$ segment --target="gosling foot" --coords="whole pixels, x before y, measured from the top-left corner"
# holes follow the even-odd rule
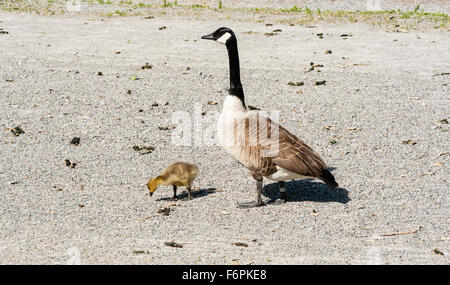
[[[188,200],[192,200],[193,198],[191,187],[187,187],[188,196]]]

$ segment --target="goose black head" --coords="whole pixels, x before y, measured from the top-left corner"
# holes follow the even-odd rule
[[[242,104],[245,108],[244,94],[240,78],[240,70],[238,50],[237,41],[236,37],[234,33],[231,29],[225,27],[221,27],[212,33],[201,37],[202,39],[213,40],[220,43],[225,44],[228,52],[229,61],[230,79],[230,88],[228,93],[237,97],[241,100]]]
[[[235,40],[236,38],[234,32],[230,29],[225,27],[221,27],[214,32],[212,33],[201,37],[202,39],[213,40],[220,43],[227,45],[231,40]]]

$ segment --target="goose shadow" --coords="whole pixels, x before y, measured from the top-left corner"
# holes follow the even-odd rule
[[[193,199],[203,197],[217,192],[219,191],[215,188],[204,188],[206,189],[192,190],[192,193]],[[182,190],[178,188],[179,189],[177,195],[177,200],[187,200],[188,198],[188,193],[186,189]],[[159,198],[155,200],[157,201],[173,201],[172,197],[162,197],[164,198]],[[170,193],[174,193],[171,190]]]
[[[352,200],[348,196],[348,191],[343,188],[332,189],[325,184],[321,182],[310,179],[305,179],[303,180],[296,180],[285,182],[286,193],[288,198],[287,202],[299,202],[303,201],[322,202],[336,202],[345,204]],[[262,190],[262,195],[269,198],[271,203],[280,197],[279,190],[279,186],[278,181],[264,186]]]

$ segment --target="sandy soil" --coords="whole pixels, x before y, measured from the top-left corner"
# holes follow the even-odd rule
[[[258,22],[241,22],[230,20],[199,20],[173,15],[144,19],[140,17],[99,18],[88,15],[43,16],[0,12],[0,37],[0,190],[0,264],[45,264],[368,264],[448,264],[450,233],[449,141],[448,132],[450,65],[448,58],[450,43],[448,31],[438,30],[399,32],[360,23],[335,25],[320,23],[308,26],[267,25],[274,17]],[[204,129],[215,126],[213,115],[220,111],[227,84],[227,56],[223,46],[198,39],[221,26],[228,26],[236,32],[240,49],[242,78],[248,104],[269,112],[279,111],[282,124],[319,152],[331,168],[341,188],[333,190],[316,181],[295,181],[287,184],[290,203],[247,210],[238,209],[237,203],[253,200],[255,181],[218,146],[179,146],[171,143],[171,131],[158,128],[173,125],[171,118],[175,112],[185,112],[193,118],[195,106],[205,111]],[[172,194],[171,187],[161,187],[150,199],[145,183],[174,160],[191,161],[199,166],[200,173],[195,183],[197,189],[193,200],[167,201]],[[278,198],[278,186],[265,180],[264,200]],[[155,147],[152,153],[142,155],[133,149],[134,145]],[[157,212],[164,206],[172,208],[168,217]],[[183,248],[172,248],[163,243],[172,241],[182,244]],[[311,61],[324,66],[307,73]],[[299,87],[288,86],[289,81],[303,81],[306,85]],[[21,126],[24,133],[17,136],[10,129]],[[69,144],[73,137],[80,137],[80,145]],[[326,85],[314,86],[314,80],[326,80]],[[76,163],[74,168],[66,166],[65,159]],[[152,64],[152,69],[140,69],[146,63]],[[275,28],[283,31],[267,37]],[[247,243],[248,247],[236,246],[235,242]],[[157,101],[168,105],[152,106]]]

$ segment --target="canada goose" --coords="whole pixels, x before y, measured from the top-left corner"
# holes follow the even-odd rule
[[[187,187],[188,194],[188,198],[192,200],[191,187],[192,183],[195,179],[198,173],[198,167],[192,164],[187,163],[183,162],[175,162],[169,166],[159,175],[148,181],[147,186],[150,192],[151,197],[160,184],[165,186],[172,185],[174,193],[173,198],[174,200],[177,199],[176,190],[177,192],[177,186],[182,186]]]
[[[289,180],[309,178],[318,178],[334,189],[338,187],[334,177],[327,169],[326,165],[319,155],[301,140],[257,111],[248,110],[245,105],[244,94],[241,82],[237,41],[235,34],[230,28],[222,27],[212,33],[201,38],[225,44],[228,52],[230,76],[230,89],[224,101],[222,110],[218,123],[218,134],[219,140],[226,151],[228,153],[247,168],[256,181],[256,203],[239,205],[245,208],[256,207],[264,205],[261,196],[263,177],[279,182],[281,201],[285,203],[287,199],[285,192],[284,181]],[[270,134],[260,136],[265,132]]]

